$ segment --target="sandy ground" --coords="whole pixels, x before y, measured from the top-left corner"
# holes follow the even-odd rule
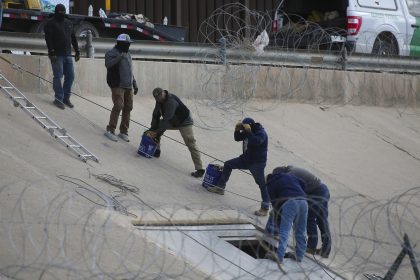
[[[0,159],[0,213],[1,219],[0,238],[0,273],[20,279],[42,278],[49,279],[99,278],[200,279],[206,276],[191,265],[170,254],[162,254],[162,248],[137,236],[130,223],[131,217],[121,215],[122,223],[116,224],[95,213],[107,206],[97,191],[116,198],[129,212],[139,216],[142,212],[157,209],[204,211],[211,209],[237,211],[263,227],[266,219],[258,219],[251,213],[259,207],[260,198],[258,189],[251,176],[238,171],[233,173],[224,196],[213,195],[200,186],[202,181],[188,176],[194,167],[186,147],[170,138],[183,142],[178,131],[168,131],[162,142],[162,156],[158,159],[147,159],[136,154],[142,132],[150,123],[154,101],[148,96],[136,96],[129,133],[131,143],[112,142],[103,136],[110,112],[95,104],[111,109],[111,99],[106,97],[86,96],[93,103],[73,96],[74,109],[61,110],[51,105],[53,99],[50,95],[26,93],[28,97],[100,159],[100,163],[80,161],[6,98],[0,96]],[[331,194],[330,217],[334,241],[333,253],[329,259],[320,261],[350,278],[361,278],[363,273],[385,274],[401,249],[400,244],[404,233],[408,234],[413,244],[419,241],[420,231],[418,227],[420,175],[420,113],[418,109],[309,104],[253,102],[254,110],[243,113],[218,109],[214,102],[185,101],[193,112],[195,123],[194,131],[204,165],[218,160],[224,161],[241,154],[241,145],[233,140],[233,127],[243,116],[250,116],[264,125],[269,136],[269,154],[266,174],[276,166],[290,164],[306,168],[314,172],[329,186]],[[135,196],[121,192],[113,186],[95,178],[99,174],[110,175],[138,188],[140,192]],[[395,279],[414,279],[407,257]]]

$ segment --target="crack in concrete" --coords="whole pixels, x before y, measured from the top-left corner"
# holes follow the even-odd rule
[[[420,158],[419,158],[414,155],[413,155],[408,151],[403,148],[398,146],[398,145],[395,144],[390,141],[387,140],[378,133],[376,133],[376,136],[385,142],[393,146],[397,149],[405,153],[414,159],[418,161],[420,161]]]
[[[387,136],[382,134],[378,131],[369,127],[365,126],[362,122],[358,121],[357,119],[352,116],[345,115],[338,113],[337,114],[342,118],[347,118],[352,120],[354,125],[360,128],[363,128],[369,130],[374,131],[376,137],[377,137],[383,141],[393,146],[397,149],[413,158],[414,159],[418,161],[420,161],[420,158],[419,158],[412,154],[408,151],[403,148],[392,142],[390,137]]]

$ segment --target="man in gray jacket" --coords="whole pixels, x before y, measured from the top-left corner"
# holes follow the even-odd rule
[[[107,125],[105,136],[114,141],[118,141],[118,137],[115,135],[115,131],[121,110],[122,110],[122,118],[119,129],[120,129],[119,137],[124,141],[129,142],[128,131],[130,120],[130,113],[133,107],[133,93],[137,95],[138,89],[137,84],[132,72],[132,59],[129,50],[131,42],[129,35],[125,34],[119,34],[116,45],[110,50],[105,53],[105,65],[107,69],[107,82],[112,92],[113,107],[110,116],[108,127]]]
[[[203,168],[200,153],[197,147],[192,128],[193,122],[189,109],[184,104],[176,95],[172,94],[167,91],[160,88],[155,88],[153,91],[153,95],[156,101],[156,102],[152,117],[151,127],[147,134],[151,137],[160,139],[160,136],[168,129],[175,129],[179,130],[184,141],[190,152],[196,170],[190,175],[198,178],[203,176],[205,172]],[[159,145],[154,155],[156,157],[160,157],[160,145]]]

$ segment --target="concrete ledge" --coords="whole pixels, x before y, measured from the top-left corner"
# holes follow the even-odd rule
[[[203,211],[196,210],[180,209],[176,211],[172,209],[159,209],[156,211],[143,212],[140,219],[131,221],[134,226],[177,226],[200,225],[217,225],[240,224],[248,224],[252,223],[248,216],[235,210],[201,210]]]
[[[150,94],[155,87],[165,88],[183,97],[202,99],[224,100],[230,98],[244,102],[252,98],[273,99],[284,101],[299,101],[309,103],[349,104],[356,105],[389,106],[399,105],[415,107],[420,98],[420,75],[381,73],[349,72],[337,70],[250,66],[246,65],[225,67],[218,65],[193,64],[172,62],[134,61],[134,71],[140,90],[140,94]],[[52,72],[48,58],[44,56],[29,56],[0,54],[20,67],[20,69],[0,60],[0,68],[2,73],[23,92],[27,91],[45,93],[53,95],[52,86],[48,81],[52,81]],[[81,59],[75,66],[76,76],[72,92],[83,95],[110,96],[110,90],[106,83],[106,71],[103,59]]]

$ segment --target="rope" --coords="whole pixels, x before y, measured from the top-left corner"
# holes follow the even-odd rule
[[[9,60],[1,56],[0,57],[0,58],[12,66],[12,68],[16,70],[20,70],[35,77],[44,81],[50,84],[52,84],[52,82],[32,72],[25,69],[17,64],[13,63]],[[108,108],[76,93],[74,92],[70,92],[74,95],[88,102],[108,111],[111,112],[111,109]],[[218,161],[224,163],[226,162],[218,158],[200,150],[196,150],[200,153],[214,160],[214,161]],[[166,138],[173,141],[186,147],[186,144],[176,139],[166,135],[162,135]],[[232,192],[227,190],[224,191],[240,196],[249,200],[258,202],[259,200]],[[136,120],[132,120],[130,121],[134,123],[147,129],[149,128],[149,127]],[[252,176],[252,174],[251,173],[246,171],[247,170],[238,169],[239,171]],[[77,113],[76,111],[73,112]]]

